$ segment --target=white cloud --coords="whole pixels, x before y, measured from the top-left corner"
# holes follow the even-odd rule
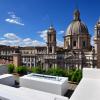
[[[9,18],[6,18],[5,21],[10,23],[19,25],[24,26],[24,25],[21,20],[21,18],[16,16],[14,13],[15,12],[8,12]]]
[[[64,46],[64,42],[63,42],[59,40],[57,40],[57,46],[62,47]]]
[[[45,30],[37,32],[41,35],[39,36],[45,41],[43,42],[47,42],[47,30]]]
[[[7,33],[3,35],[5,36],[4,37],[8,39],[15,40],[15,39],[19,39],[20,38],[13,33]]]
[[[4,36],[0,38],[0,44],[4,45],[17,46],[46,46],[47,36],[46,37],[47,33],[47,30],[39,32],[40,34],[41,32],[40,37],[43,38],[44,42],[43,42],[29,38],[22,38],[13,33],[8,33],[4,34]],[[63,46],[63,42],[59,40],[57,40],[57,46],[63,47],[61,46]]]
[[[3,45],[10,45],[9,42],[10,41],[4,40],[0,40],[0,44]]]
[[[58,31],[58,33],[59,35],[64,34],[65,31],[61,30],[62,31]]]
[[[26,39],[23,39],[23,41],[28,43],[32,42],[32,39],[28,38],[24,38]]]
[[[94,36],[92,36],[91,39],[91,45],[94,46]]]
[[[46,44],[47,43],[43,42],[37,40],[33,40],[32,44],[35,46],[46,46]]]
[[[13,33],[7,33],[5,34],[4,35],[4,36],[0,38],[0,44],[4,45],[17,46],[44,46],[45,44],[46,43],[36,40],[34,40],[30,38],[23,38],[25,39],[21,38],[15,34]],[[3,38],[3,39],[2,40],[2,38]]]
[[[30,38],[26,38],[22,40],[24,41],[23,42],[24,46],[45,46],[45,43],[37,40],[33,40]]]

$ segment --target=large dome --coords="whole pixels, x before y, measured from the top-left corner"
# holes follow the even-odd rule
[[[65,36],[69,35],[82,34],[89,34],[87,26],[80,20],[80,14],[79,10],[75,10],[74,15],[74,19],[68,27],[66,32],[65,35]]]

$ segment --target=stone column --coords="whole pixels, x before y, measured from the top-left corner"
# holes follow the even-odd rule
[[[34,67],[36,67],[36,57],[34,57]]]
[[[32,58],[30,56],[30,68],[32,68]]]
[[[47,62],[45,65],[45,70],[48,70],[49,66],[49,64]]]
[[[19,53],[14,53],[13,56],[13,63],[15,66],[16,67],[21,66],[21,54]]]
[[[49,47],[47,45],[47,55],[49,52]]]
[[[97,68],[100,68],[100,38],[94,38],[95,48],[95,52],[97,56]]]

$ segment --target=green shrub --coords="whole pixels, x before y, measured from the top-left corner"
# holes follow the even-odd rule
[[[43,74],[43,69],[40,68],[42,67],[33,67],[32,70],[33,73]]]
[[[46,74],[50,75],[59,76],[65,76],[66,74],[64,70],[60,68],[55,68],[57,69],[51,68],[50,69],[49,68],[47,72],[46,70]]]
[[[82,70],[78,70],[77,74],[78,72],[77,82],[79,83],[82,78]]]
[[[34,67],[32,67],[31,71],[32,69],[32,73],[36,73],[36,68]]]
[[[71,79],[71,81],[79,83],[82,77],[82,71],[81,70],[77,70],[73,72]]]
[[[66,68],[64,71],[65,74],[64,77],[68,77],[68,70]]]
[[[8,67],[8,73],[10,73],[10,74],[14,72],[14,68],[15,68],[13,64],[9,64]]]
[[[16,72],[21,75],[23,75],[27,74],[27,67],[23,66],[18,66],[20,67],[16,67]]]
[[[27,66],[27,71],[30,73],[32,73],[32,68],[28,67]]]
[[[71,68],[69,71],[68,69],[68,80],[71,81],[72,76],[74,72]]]
[[[51,75],[58,76],[68,77],[69,82],[70,81],[79,83],[82,77],[82,70],[78,70],[74,68],[75,69],[71,69],[67,70],[66,68],[66,70],[58,67],[56,69],[52,68],[49,68],[47,71],[42,69],[41,67],[34,67],[30,70],[34,73],[43,74]]]

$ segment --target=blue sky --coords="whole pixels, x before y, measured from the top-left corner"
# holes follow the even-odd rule
[[[92,37],[94,33],[94,26],[98,20],[100,15],[100,0],[0,0],[0,44],[13,45],[18,45],[25,46],[29,45],[30,46],[41,45],[45,45],[46,39],[46,32],[51,23],[52,23],[57,31],[57,39],[58,45],[63,45],[63,41],[64,31],[66,31],[67,28],[70,23],[73,19],[73,10],[74,12],[75,8],[79,8],[81,15],[81,19],[87,26]]]

